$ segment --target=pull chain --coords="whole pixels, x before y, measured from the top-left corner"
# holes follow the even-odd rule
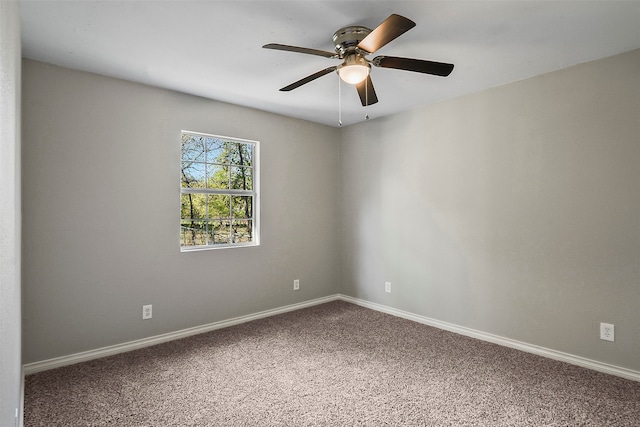
[[[338,120],[338,124],[341,128],[342,124],[341,104],[341,79],[342,78],[338,77],[338,95],[339,93],[338,100],[338,109],[339,115]]]

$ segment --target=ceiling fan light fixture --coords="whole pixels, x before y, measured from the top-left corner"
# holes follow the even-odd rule
[[[366,79],[370,71],[370,65],[364,58],[356,54],[354,54],[347,57],[342,65],[338,66],[337,71],[341,79],[346,83],[355,85]]]

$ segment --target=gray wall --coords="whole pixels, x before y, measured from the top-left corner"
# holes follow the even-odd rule
[[[640,103],[640,51],[634,51],[390,117],[344,128],[341,135],[343,265],[342,270],[342,293],[458,325],[640,371]],[[600,321],[616,324],[616,342],[599,341]],[[392,294],[384,294],[384,281],[392,281]]]
[[[172,331],[340,292],[435,319],[640,371],[640,168],[636,167],[640,154],[640,51],[635,51],[404,113],[348,127],[340,130],[167,91],[30,61],[24,61],[23,117],[24,183],[24,361],[28,363]],[[179,129],[196,130],[262,141],[262,243],[260,247],[181,254],[177,246]],[[616,324],[616,342],[598,340],[600,321]],[[154,320],[140,321],[140,305],[154,303]],[[292,279],[301,278],[302,291],[291,292]],[[384,294],[384,281],[392,281],[393,293]]]
[[[0,426],[16,426],[16,409],[20,408],[21,396],[21,316],[20,269],[20,222],[20,90],[21,50],[19,20],[17,3],[0,1],[0,167],[0,193],[2,200],[0,204]]]
[[[23,64],[23,147],[24,363],[34,362],[192,327],[334,294],[339,291],[339,131],[333,128],[150,87],[27,60]],[[180,129],[225,135],[261,141],[261,246],[255,247],[180,253],[178,244]],[[153,303],[153,319],[141,321],[141,305]],[[301,279],[301,291],[292,291],[293,279]]]

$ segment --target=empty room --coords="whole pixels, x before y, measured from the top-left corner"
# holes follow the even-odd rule
[[[640,426],[640,1],[0,1],[1,167],[0,426],[63,426]]]

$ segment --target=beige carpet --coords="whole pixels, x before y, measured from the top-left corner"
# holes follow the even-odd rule
[[[119,355],[27,376],[25,388],[25,426],[163,426],[458,426],[640,426],[640,383],[603,374],[447,332],[342,302],[334,302]]]

